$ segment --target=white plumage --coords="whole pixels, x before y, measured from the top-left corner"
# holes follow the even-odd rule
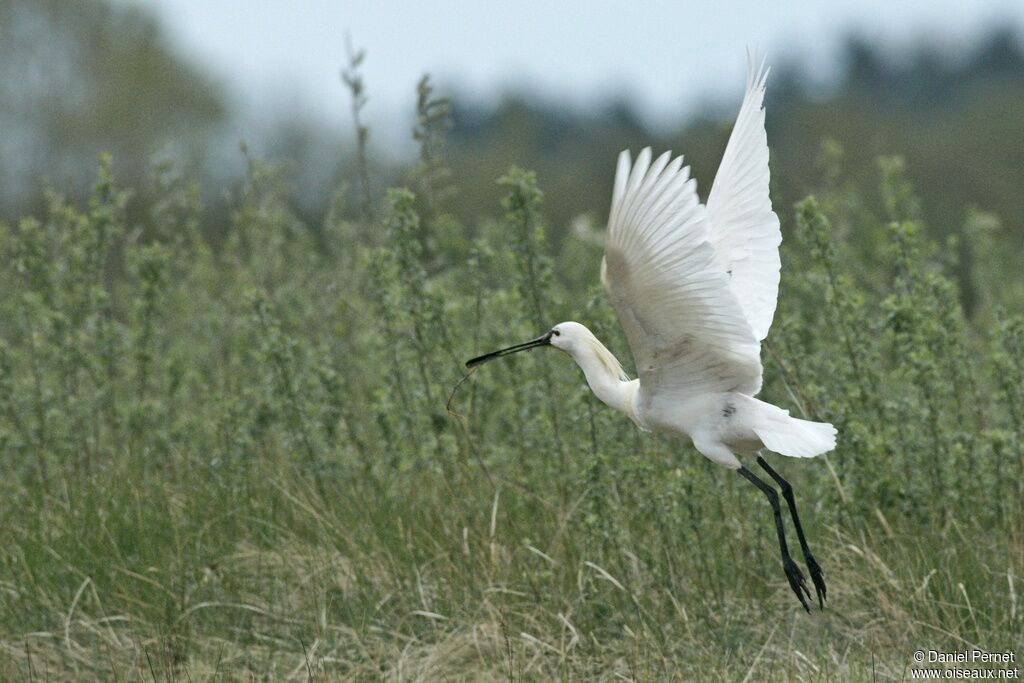
[[[699,452],[731,470],[742,467],[737,455],[751,455],[764,448],[792,457],[812,457],[835,448],[835,430],[831,425],[792,418],[787,411],[754,398],[763,385],[760,347],[774,316],[779,284],[781,231],[769,197],[769,160],[763,103],[768,68],[749,62],[745,97],[706,205],[701,205],[690,169],[667,151],[654,160],[648,147],[633,162],[627,150],[619,155],[601,270],[602,283],[628,339],[639,380],[628,380],[611,352],[584,326],[575,322],[561,323],[536,340],[470,360],[471,367],[499,356],[549,344],[569,353],[581,367],[593,392],[605,403],[627,414],[641,428],[690,438]]]
[[[836,431],[832,425],[793,418],[787,411],[755,398],[763,383],[759,344],[767,335],[776,309],[780,272],[780,226],[769,196],[769,160],[763,103],[768,70],[749,61],[745,96],[705,208],[700,202],[689,168],[668,152],[653,160],[650,148],[642,150],[633,163],[627,150],[619,155],[600,279],[628,339],[639,379],[629,380],[609,350],[584,326],[575,322],[560,323],[538,339],[472,359],[471,367],[500,356],[548,344],[569,353],[583,370],[590,388],[600,400],[629,416],[639,427],[691,439],[696,449],[714,462],[738,471],[766,494],[774,510],[783,562],[790,584],[806,609],[809,594],[801,574],[787,552],[776,491],[742,465],[737,455],[756,455],[763,448],[791,457],[814,457],[835,448]],[[823,574],[806,545],[789,484],[758,455],[757,462],[782,486],[820,602],[824,605],[825,589]]]
[[[763,98],[768,70],[749,65],[747,91],[706,206],[701,205],[688,166],[667,152],[652,162],[650,149],[644,149],[633,164],[627,151],[619,155],[602,267],[602,281],[628,339],[641,383],[633,395],[633,411],[641,424],[651,429],[690,437],[699,451],[714,461],[731,468],[741,467],[735,453],[751,454],[763,447],[793,457],[811,457],[835,448],[835,429],[828,425],[791,418],[786,411],[753,398],[761,389],[760,341],[766,337],[776,306],[779,280],[781,231],[769,197],[768,147],[764,124]]]
[[[748,66],[748,78],[745,97],[709,196],[707,206],[708,220],[711,226],[711,241],[721,266],[730,276],[730,283],[758,341],[767,336],[776,307],[781,264],[778,250],[781,240],[778,217],[772,209],[769,194],[769,158],[763,104],[765,85],[769,70],[762,65],[756,72],[752,61]]]

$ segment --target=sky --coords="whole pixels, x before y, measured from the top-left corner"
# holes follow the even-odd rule
[[[365,116],[386,134],[407,130],[417,80],[426,71],[444,88],[486,102],[510,90],[525,90],[580,108],[594,105],[613,95],[627,98],[654,125],[680,121],[701,102],[738,100],[742,91],[746,48],[757,48],[773,61],[795,56],[810,67],[813,76],[825,80],[835,73],[841,37],[851,30],[892,45],[925,38],[954,51],[967,49],[987,28],[1004,23],[1024,27],[1024,3],[1020,0],[700,0],[667,1],[447,0],[121,0],[148,6],[157,14],[178,50],[213,74],[235,100],[252,112],[296,111],[324,123],[349,121],[348,100],[338,78],[346,59],[346,36],[367,52],[364,74],[370,98]]]

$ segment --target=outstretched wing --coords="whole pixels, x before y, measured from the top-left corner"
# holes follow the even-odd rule
[[[704,207],[700,203],[688,167],[682,167],[682,156],[671,160],[667,152],[651,164],[651,149],[643,149],[633,166],[628,151],[620,153],[602,265],[602,281],[628,339],[644,390],[653,394],[681,389],[691,393],[723,391],[758,392],[761,382],[760,346],[730,286],[709,239]]]
[[[780,275],[779,246],[781,242],[779,219],[772,209],[769,193],[769,158],[763,104],[766,79],[769,71],[763,61],[756,69],[752,59],[748,59],[748,73],[745,97],[707,201],[707,215],[711,242],[722,270],[729,275],[731,287],[757,339],[762,340],[767,336],[776,308]]]

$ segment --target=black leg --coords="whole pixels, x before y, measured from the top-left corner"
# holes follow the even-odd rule
[[[806,611],[810,612],[805,594],[807,599],[811,597],[801,570],[792,559],[789,553],[785,537],[780,505],[777,493],[775,489],[759,478],[746,468],[741,466],[737,471],[742,476],[759,488],[767,497],[773,510],[782,559],[783,567],[790,585]]]
[[[796,500],[793,496],[793,487],[759,455],[756,462],[772,478],[782,491],[782,497],[786,499],[786,503],[789,507],[789,514],[793,516],[793,524],[796,528],[796,536],[800,541],[800,548],[804,554],[804,560],[807,564],[807,570],[811,575],[811,579],[814,583],[814,590],[818,595],[818,604],[824,610],[827,590],[825,586],[825,576],[807,545],[807,540],[804,536],[804,530],[800,523],[800,516],[796,512]]]

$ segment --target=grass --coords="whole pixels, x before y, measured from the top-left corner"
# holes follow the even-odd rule
[[[774,461],[794,485],[809,537],[829,580],[829,607],[804,615],[779,568],[770,514],[761,494],[679,442],[641,434],[586,393],[577,369],[553,354],[533,353],[479,370],[450,398],[466,357],[532,336],[563,318],[583,320],[621,356],[629,358],[613,315],[594,286],[600,246],[570,236],[555,259],[547,240],[540,191],[532,174],[514,169],[501,180],[504,216],[463,227],[443,210],[453,195],[437,152],[444,107],[423,83],[418,138],[426,146],[416,194],[401,188],[351,219],[342,201],[321,226],[305,226],[291,213],[281,169],[250,158],[249,181],[232,196],[231,224],[219,240],[202,234],[197,192],[165,166],[146,181],[159,199],[129,225],[130,199],[103,165],[89,205],[75,208],[54,193],[46,214],[0,229],[0,437],[6,465],[0,495],[0,677],[6,680],[610,680],[865,681],[908,680],[915,649],[1021,651],[1024,619],[1018,594],[1024,559],[1024,321],[992,306],[967,319],[960,310],[947,249],[927,242],[898,160],[885,160],[877,203],[830,184],[785,217],[783,300],[765,350],[767,399],[840,427],[840,447],[825,459]],[[843,236],[869,233],[876,249],[859,254]]]

